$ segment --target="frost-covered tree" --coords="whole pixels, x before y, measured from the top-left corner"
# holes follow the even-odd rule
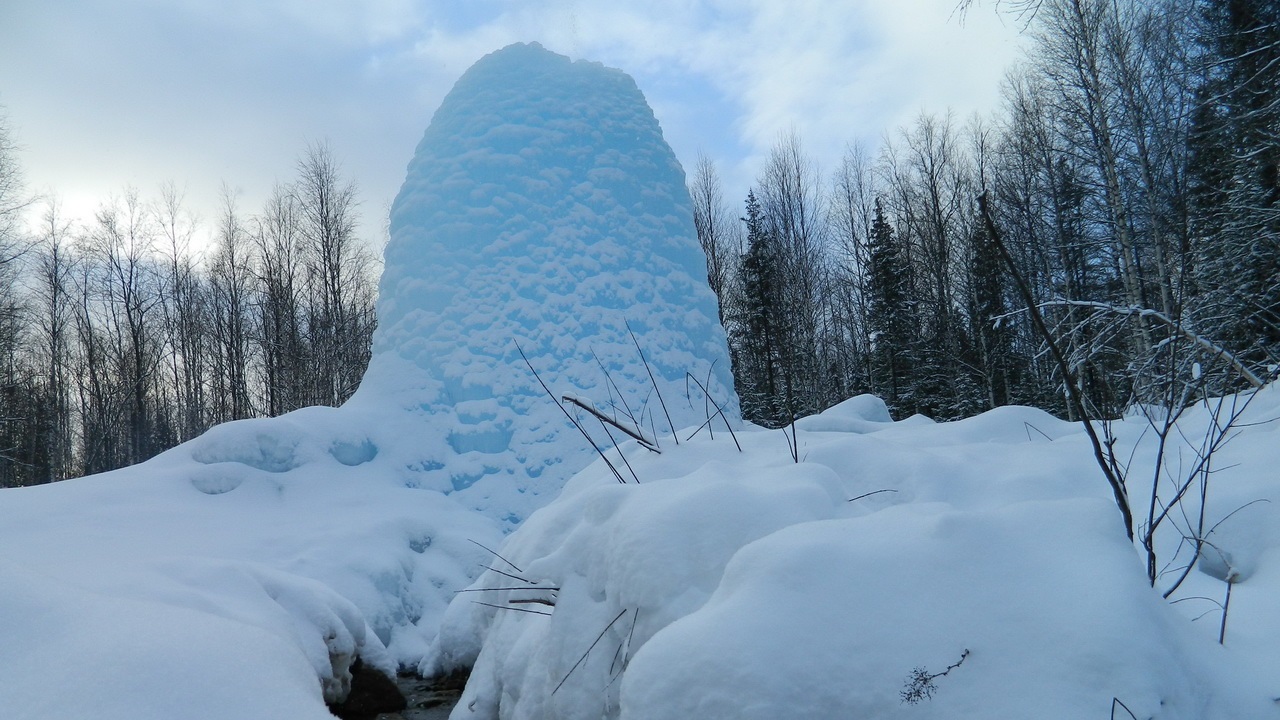
[[[1280,342],[1280,6],[1268,0],[1227,0],[1198,3],[1202,77],[1194,125],[1194,265],[1198,292],[1195,311],[1200,327],[1222,341],[1229,349],[1255,362],[1275,359]]]

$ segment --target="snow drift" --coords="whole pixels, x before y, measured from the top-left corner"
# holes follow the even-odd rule
[[[434,672],[474,663],[474,673],[454,718],[943,718],[1107,718],[1116,699],[1142,718],[1193,720],[1276,717],[1280,574],[1276,483],[1269,477],[1280,394],[1268,387],[1242,419],[1249,427],[1224,448],[1210,512],[1214,546],[1247,552],[1253,573],[1234,587],[1226,646],[1216,645],[1224,586],[1205,563],[1168,602],[1150,587],[1080,427],[1029,408],[1003,407],[965,421],[937,424],[918,417],[891,423],[880,400],[864,395],[797,424],[802,463],[793,463],[781,431],[745,431],[740,454],[728,438],[703,438],[654,458],[633,445],[626,450],[643,484],[619,485],[596,464],[574,477],[558,500],[532,515],[500,548],[509,577],[489,572],[453,603],[423,669]],[[1121,451],[1136,450],[1130,489],[1139,498],[1153,435],[1137,415],[1114,425]],[[1187,458],[1210,413],[1201,408],[1182,420],[1188,443],[1169,451]],[[1174,559],[1175,537],[1161,550]]]

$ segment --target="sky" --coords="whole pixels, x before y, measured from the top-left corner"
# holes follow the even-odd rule
[[[716,162],[729,201],[739,203],[780,133],[794,130],[824,171],[832,169],[849,142],[872,146],[923,112],[953,111],[959,119],[996,110],[1001,79],[1019,54],[1019,23],[987,2],[959,15],[953,0],[196,0],[3,0],[0,4],[0,108],[21,151],[18,158],[29,190],[58,199],[67,215],[88,220],[103,202],[130,187],[151,198],[166,181],[177,185],[206,230],[215,222],[224,186],[231,189],[243,214],[256,213],[277,183],[289,182],[307,145],[325,141],[360,191],[361,234],[376,243],[413,151],[437,106],[461,73],[483,55],[514,42],[537,41],[556,52],[622,69],[635,77],[688,173],[701,151]]]

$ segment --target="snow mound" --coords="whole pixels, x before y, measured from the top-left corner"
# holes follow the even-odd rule
[[[393,431],[343,409],[307,408],[273,420],[232,422],[139,466],[48,486],[3,490],[0,499],[0,636],[1,704],[10,718],[87,717],[127,720],[180,717],[227,718],[329,717],[323,702],[341,700],[351,687],[350,667],[357,657],[388,674],[420,660],[454,591],[471,583],[491,557],[474,542],[492,546],[502,537],[497,524],[440,494],[408,486],[393,453],[373,450],[398,444]]]
[[[623,72],[557,55],[536,44],[516,44],[486,56],[464,74],[444,100],[421,141],[391,213],[391,235],[379,297],[379,322],[370,370],[352,403],[405,408],[423,438],[411,463],[422,486],[458,494],[459,500],[513,526],[559,491],[564,481],[596,455],[555,405],[566,395],[578,397],[652,436],[703,423],[715,410],[685,373],[693,373],[736,425],[737,410],[725,340],[696,236],[682,170],[635,82]],[[604,448],[612,445],[595,419],[576,410]],[[554,396],[541,386],[521,353]]]
[[[782,430],[741,432],[742,453],[726,438],[700,437],[658,457],[624,447],[642,484],[618,485],[597,462],[572,479],[559,499],[533,514],[499,549],[507,576],[488,572],[451,604],[422,670],[439,671],[475,664],[455,718],[873,718],[1108,717],[1115,698],[1143,718],[1194,720],[1274,717],[1280,683],[1271,671],[1280,664],[1280,616],[1273,603],[1280,586],[1280,521],[1271,501],[1280,491],[1270,476],[1279,396],[1268,388],[1250,412],[1240,435],[1225,448],[1214,486],[1225,488],[1207,516],[1215,549],[1241,557],[1202,564],[1169,603],[1150,587],[1081,428],[1029,408],[1004,408],[954,423],[890,422],[874,399],[859,398],[797,425],[801,463],[793,463]],[[1227,645],[1217,645],[1220,612],[1208,611],[1231,561],[1243,568],[1232,597]],[[1153,452],[1151,432],[1141,417],[1115,423],[1118,447],[1140,459]],[[1189,439],[1210,417],[1203,409],[1184,417]],[[1178,537],[1160,539],[1164,559],[1176,555]],[[1133,474],[1130,492],[1142,497],[1141,478]]]

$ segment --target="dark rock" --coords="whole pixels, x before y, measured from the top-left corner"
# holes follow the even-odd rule
[[[393,679],[373,668],[365,666],[361,659],[357,659],[351,667],[352,679],[350,692],[346,700],[341,703],[328,706],[332,713],[343,720],[373,720],[380,713],[399,712],[407,707],[406,700]]]

